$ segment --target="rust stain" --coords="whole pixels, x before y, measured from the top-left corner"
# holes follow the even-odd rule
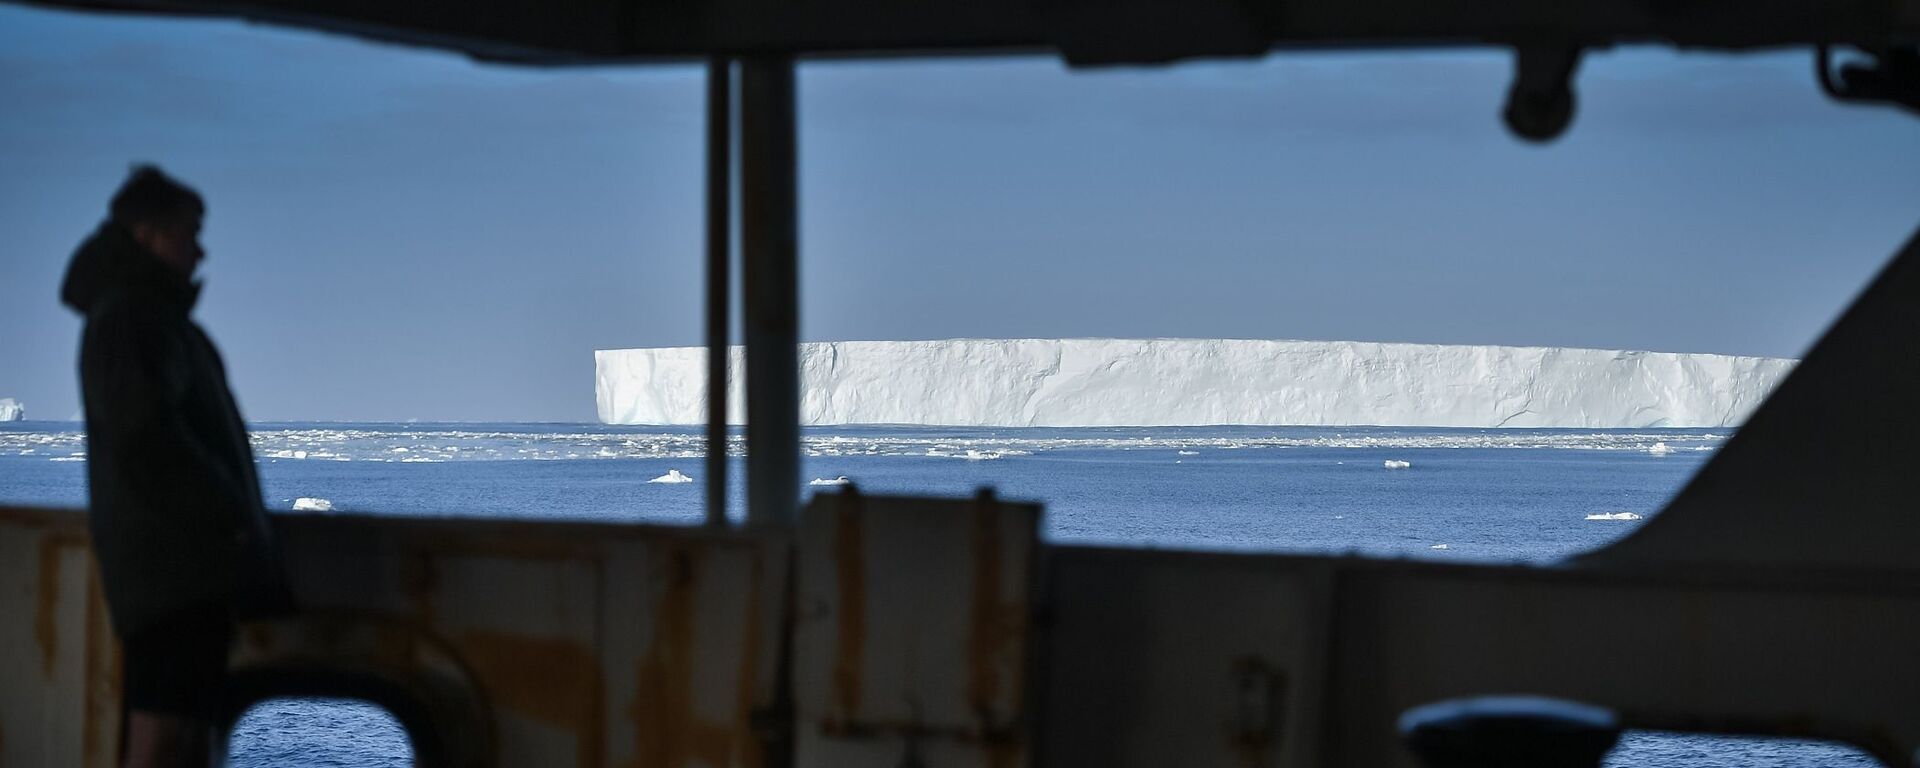
[[[1003,557],[1001,532],[995,504],[983,500],[973,505],[971,511],[971,539],[973,559],[973,574],[968,641],[968,673],[967,696],[971,708],[983,721],[989,718],[999,693],[999,664],[1004,642],[1003,619],[1000,600]]]
[[[734,731],[739,757],[737,764],[744,767],[761,766],[764,762],[760,741],[754,737],[752,720],[758,681],[759,641],[762,629],[762,587],[765,567],[763,554],[755,553],[751,561],[749,589],[736,694],[736,707],[734,715]]]
[[[437,585],[438,580],[434,571],[432,555],[425,551],[414,551],[407,556],[400,565],[400,577],[415,613],[415,619],[424,624],[432,624],[434,613],[433,593]]]
[[[1239,658],[1233,665],[1234,675],[1238,682],[1241,712],[1229,738],[1229,746],[1236,753],[1239,764],[1252,768],[1271,764],[1273,751],[1277,742],[1277,729],[1282,717],[1278,707],[1283,706],[1286,689],[1286,676],[1255,655]]]
[[[849,721],[857,719],[861,701],[861,673],[864,668],[867,618],[866,603],[866,568],[860,506],[854,496],[837,504],[833,546],[838,600],[838,626],[835,661],[832,676],[832,693],[838,716]]]
[[[267,625],[259,623],[249,623],[242,625],[241,630],[247,645],[262,652],[271,652],[275,645],[276,638],[271,630]]]
[[[733,745],[733,730],[728,724],[705,721],[695,714],[692,681],[695,661],[694,632],[694,612],[699,552],[676,546],[669,551],[667,586],[653,614],[654,640],[638,665],[635,699],[628,713],[635,723],[635,752],[633,766],[667,767],[685,766],[696,760],[712,768],[728,765]]]
[[[969,704],[979,719],[978,726],[984,729],[1004,727],[1008,723],[996,722],[996,716],[1007,717],[1017,713],[996,711],[1010,703],[1017,707],[1018,701],[1004,702],[1004,692],[1010,689],[1017,694],[1023,684],[1025,643],[1029,627],[1022,586],[1010,601],[1004,597],[1007,586],[1004,582],[1007,557],[1001,506],[989,499],[981,499],[973,506],[971,539],[974,572],[970,605],[967,696]]]
[[[436,629],[426,624],[412,625],[404,623],[383,623],[376,626],[376,631],[373,638],[373,651],[375,657],[387,663],[399,666],[409,665],[414,657],[421,638],[432,637]]]
[[[46,532],[41,535],[38,546],[38,588],[35,618],[35,638],[40,652],[43,677],[51,680],[58,655],[58,639],[56,610],[60,587],[59,571],[62,549],[86,545],[86,539],[69,534]]]
[[[1023,749],[1019,743],[1011,740],[994,740],[985,743],[986,757],[986,765],[990,768],[1012,768],[1022,763]]]
[[[95,561],[89,573],[85,636],[87,659],[83,696],[84,718],[82,725],[82,766],[105,766],[112,762],[104,755],[118,755],[120,751],[116,742],[102,743],[104,732],[118,738],[122,676],[119,644],[111,632],[97,568]]]
[[[27,527],[46,528],[60,530],[77,530],[84,534],[86,522],[86,512],[82,510],[25,507],[0,505],[0,522]]]
[[[602,706],[603,693],[601,669],[590,648],[574,641],[497,632],[475,631],[461,635],[454,645],[485,688],[490,699],[501,708],[545,724],[573,731],[577,744],[577,764],[584,767],[601,766],[604,748]]]

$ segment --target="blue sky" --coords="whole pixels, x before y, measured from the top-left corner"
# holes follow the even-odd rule
[[[1287,338],[1581,346],[1797,356],[1920,221],[1920,121],[1886,109],[1837,106],[1818,94],[1806,52],[1735,56],[1629,49],[1591,56],[1579,76],[1580,113],[1568,136],[1544,148],[1510,139],[1496,118],[1510,65],[1499,51],[1287,54],[1263,60],[1075,73],[1046,58],[806,64],[801,70],[802,335],[809,340],[1104,336]],[[536,70],[477,65],[456,56],[238,23],[85,15],[0,7],[0,327],[0,395],[22,398],[35,418],[69,418],[78,411],[72,365],[79,323],[53,299],[63,264],[133,160],[158,161],[208,195],[206,290],[198,317],[223,347],[246,414],[257,420],[592,420],[592,349],[700,343],[701,80],[695,66]]]

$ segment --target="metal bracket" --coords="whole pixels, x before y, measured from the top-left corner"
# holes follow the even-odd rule
[[[1583,51],[1578,45],[1515,45],[1515,77],[1508,93],[1503,116],[1508,127],[1517,137],[1542,144],[1558,138],[1570,124],[1575,113],[1576,101],[1572,85]]]
[[[1816,72],[1823,91],[1830,97],[1841,102],[1891,104],[1920,115],[1920,45],[1899,46],[1882,49],[1870,49],[1863,51],[1873,59],[1871,63],[1854,62],[1840,65],[1836,76],[1831,46],[1821,45],[1816,48]]]

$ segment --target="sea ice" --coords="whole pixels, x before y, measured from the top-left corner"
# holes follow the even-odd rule
[[[331,501],[323,498],[309,497],[301,497],[294,500],[292,507],[293,511],[326,512],[333,511],[334,507]]]
[[[676,469],[670,469],[668,473],[647,481],[648,483],[677,484],[690,483],[694,482],[694,478],[684,474]]]
[[[1658,456],[1672,454],[1675,450],[1664,442],[1656,442],[1646,450],[1649,454]]]
[[[1378,425],[1389,426],[1613,428],[1715,427],[1739,425],[1793,366],[1793,360],[1719,355],[1561,348],[1207,339],[959,339],[905,342],[863,341],[800,344],[801,420],[806,425],[885,424],[1023,427],[1038,426]],[[702,424],[707,417],[704,347],[596,350],[596,401],[601,422],[616,424]],[[732,350],[727,396],[730,414],[743,414],[743,352]]]
[[[820,478],[816,478],[810,481],[809,486],[844,486],[852,483],[846,476],[842,475],[832,479]]]
[[[1430,546],[1429,549],[1436,550],[1449,550],[1450,546],[1447,544],[1443,543]]]
[[[1644,516],[1631,512],[1623,511],[1621,512],[1589,514],[1585,516],[1585,520],[1615,520],[1622,521],[1641,520]]]
[[[1407,461],[1397,460],[1385,460],[1383,463],[1385,469],[1405,469],[1411,467],[1411,463]]]

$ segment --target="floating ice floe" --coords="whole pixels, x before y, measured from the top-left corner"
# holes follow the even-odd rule
[[[1001,458],[1009,452],[1001,451],[983,451],[969,448],[963,453],[954,453],[937,447],[927,449],[925,455],[931,457],[958,458],[970,461],[996,460]],[[1025,453],[1017,451],[1013,453]]]
[[[670,469],[668,473],[646,481],[650,483],[673,484],[681,484],[694,482],[694,478],[684,474],[676,469]]]
[[[1617,520],[1624,521],[1639,520],[1644,519],[1642,515],[1631,512],[1623,511],[1621,512],[1603,513],[1589,514],[1585,516],[1585,520]]]
[[[322,512],[329,512],[334,510],[332,502],[326,498],[301,497],[294,500],[292,507],[293,511]]]
[[[1576,431],[1520,430],[1304,433],[1279,432],[1262,436],[1155,435],[1151,443],[1134,427],[1107,433],[1069,435],[1017,432],[961,437],[895,433],[849,435],[815,434],[802,437],[802,450],[807,457],[877,456],[966,458],[969,449],[979,458],[1010,458],[1057,451],[1172,449],[1210,455],[1214,450],[1296,448],[1367,450],[1356,455],[1356,466],[1381,460],[1360,457],[1443,448],[1622,451],[1646,455],[1655,442],[1666,442],[1676,456],[1705,454],[1730,435],[1661,429]],[[524,431],[504,430],[422,430],[387,426],[257,429],[251,440],[261,459],[349,460],[394,462],[421,457],[443,461],[532,460],[619,460],[652,459],[697,462],[708,453],[704,435],[679,431],[606,433],[589,430]],[[52,431],[0,431],[0,455],[33,448],[42,455],[60,455],[84,448],[84,432],[76,429]],[[728,439],[728,455],[744,456],[744,439],[736,435]]]
[[[1646,450],[1649,454],[1658,456],[1671,454],[1675,452],[1675,449],[1669,446],[1664,442],[1656,442]]]
[[[1185,450],[1177,451],[1177,455],[1186,456],[1192,456],[1200,454],[1198,451]]]
[[[1429,549],[1434,550],[1449,550],[1451,547],[1447,544],[1444,543],[1440,544],[1436,544],[1429,547]]]
[[[843,486],[851,484],[850,479],[843,475],[833,478],[815,478],[809,482],[809,486]]]
[[[1407,461],[1395,460],[1384,460],[1384,468],[1389,469],[1405,469],[1411,467],[1411,463]]]

